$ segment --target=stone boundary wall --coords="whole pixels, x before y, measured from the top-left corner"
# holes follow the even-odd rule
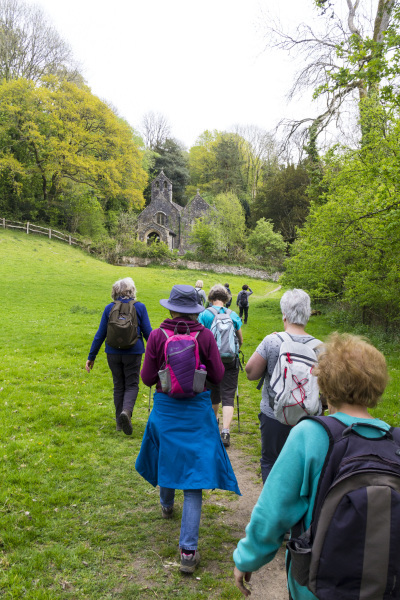
[[[177,259],[176,261],[166,260],[160,261],[149,258],[133,257],[122,257],[121,261],[117,264],[120,266],[137,267],[145,267],[152,263],[164,265],[170,267],[177,267],[181,266],[188,269],[202,271],[212,271],[217,273],[238,275],[276,282],[282,274],[279,272],[271,273],[261,270],[259,270],[237,266],[218,264],[206,263],[194,261],[188,261],[181,259]]]

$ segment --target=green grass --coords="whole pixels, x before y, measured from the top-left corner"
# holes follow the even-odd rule
[[[227,276],[178,269],[113,267],[63,243],[0,230],[0,268],[2,308],[1,347],[0,416],[2,424],[0,442],[0,596],[9,599],[27,598],[31,599],[186,598],[242,598],[232,583],[232,553],[237,541],[222,521],[221,512],[228,510],[231,494],[223,492],[206,493],[200,533],[201,565],[194,578],[181,575],[176,566],[180,519],[161,520],[157,491],[138,476],[134,468],[148,414],[148,388],[141,385],[133,417],[135,433],[129,438],[114,430],[111,376],[102,350],[90,375],[83,369],[89,348],[114,281],[125,276],[133,276],[138,290],[138,298],[146,304],[153,327],[157,327],[167,314],[157,301],[167,297],[174,283],[194,283],[201,276],[206,290],[214,283],[223,282]],[[228,275],[228,281],[235,294],[247,280],[255,293],[250,299],[249,322],[244,328],[243,354],[248,358],[265,335],[282,327],[279,306],[280,292],[265,297],[277,284]],[[257,416],[260,396],[254,384],[240,374],[241,435],[234,424],[234,443],[248,454],[257,473],[260,448]],[[394,424],[399,424],[398,400],[400,359],[394,344],[388,344],[383,338],[377,342],[386,353],[393,378],[382,404],[374,413]],[[308,331],[324,339],[332,329],[332,324],[326,315],[311,318]],[[177,492],[178,516],[183,495]]]

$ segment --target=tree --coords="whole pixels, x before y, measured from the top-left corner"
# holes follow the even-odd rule
[[[190,176],[190,185],[187,189],[187,193],[190,198],[196,191],[196,188],[200,188],[202,195],[212,193],[216,159],[213,149],[215,143],[220,133],[216,130],[212,131],[206,130],[197,139],[194,146],[191,147],[189,151],[188,164]]]
[[[193,228],[190,238],[192,243],[197,244],[199,253],[202,258],[207,258],[215,260],[227,259],[240,260],[243,256],[244,252],[246,231],[244,210],[237,196],[231,192],[228,192],[223,194],[219,194],[213,201],[213,209],[208,216],[197,220]]]
[[[154,151],[158,147],[162,147],[166,140],[171,137],[171,129],[167,119],[164,115],[150,111],[143,116],[142,122],[140,128],[147,148]]]
[[[400,116],[398,108],[393,108],[389,121],[387,114],[372,100],[363,101],[363,119],[368,125],[368,137],[360,149],[338,148],[325,156],[324,184],[327,190],[325,204],[313,204],[305,225],[292,249],[292,255],[287,264],[283,283],[307,289],[315,298],[337,298],[347,301],[354,310],[362,309],[364,315],[377,316],[387,323],[399,321],[400,297],[398,293],[400,277],[400,198],[398,141],[400,134]]]
[[[66,79],[82,86],[83,80],[79,72],[77,63],[74,61],[71,49],[50,24],[41,9],[36,6],[29,5],[19,0],[0,0],[0,80],[4,79],[7,81],[21,77],[35,81],[39,81],[43,76],[54,75],[61,79]]]
[[[185,189],[189,181],[188,157],[186,151],[182,145],[174,139],[168,138],[162,144],[155,147],[154,168],[154,175],[158,174],[162,169],[173,185],[173,200],[180,205],[184,205],[187,199],[185,195]]]
[[[199,258],[209,260],[218,260],[220,253],[224,251],[224,249],[221,244],[221,237],[219,234],[219,230],[213,223],[202,218],[196,220],[190,235],[190,242],[196,245],[196,253]]]
[[[283,239],[281,234],[274,232],[272,222],[262,217],[257,223],[255,228],[250,234],[247,241],[250,252],[262,261],[280,264],[282,263],[286,248],[286,244]]]
[[[268,28],[268,36],[270,45],[294,54],[300,58],[302,64],[289,94],[290,99],[311,87],[314,91],[314,98],[324,97],[326,109],[317,116],[287,123],[289,138],[299,132],[305,139],[308,134],[308,129],[313,123],[317,125],[317,135],[334,120],[338,121],[349,99],[354,100],[355,96],[360,100],[369,96],[381,93],[385,97],[393,92],[399,70],[397,49],[399,44],[398,27],[400,17],[397,0],[374,0],[371,4],[360,0],[346,0],[347,10],[346,15],[341,15],[336,7],[337,3],[315,0],[315,5],[323,9],[317,22],[321,27],[320,31],[302,22],[293,34],[283,31],[274,24]],[[380,89],[382,80],[386,84]],[[371,10],[369,14],[360,11]]]
[[[213,146],[213,151],[215,158],[214,172],[213,176],[215,193],[223,193],[232,192],[233,194],[240,195],[245,191],[245,184],[243,170],[245,162],[240,149],[240,141],[238,135],[230,133],[223,133],[218,137]]]
[[[308,214],[309,208],[309,199],[307,193],[307,187],[309,183],[309,176],[304,164],[296,166],[292,165],[282,167],[270,177],[266,179],[265,183],[261,186],[257,197],[252,206],[252,222],[256,224],[262,216],[273,222],[276,231],[280,232],[286,242],[292,243],[296,237],[296,230],[302,226]]]
[[[64,204],[74,185],[84,186],[87,197],[95,197],[105,212],[143,206],[143,191],[146,181],[146,174],[142,167],[142,156],[134,141],[134,131],[86,88],[78,88],[75,84],[49,77],[38,85],[24,79],[13,80],[0,84],[0,173],[7,184],[21,198],[30,198],[30,204],[38,217],[46,222],[54,218],[58,222],[66,212]]]
[[[256,198],[263,170],[268,167],[277,169],[278,157],[275,140],[271,134],[254,125],[247,126],[236,126],[235,130],[238,136],[238,140],[240,149],[245,161],[246,187],[250,194],[252,202]]]

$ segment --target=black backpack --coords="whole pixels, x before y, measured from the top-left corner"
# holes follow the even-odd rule
[[[241,307],[246,307],[249,305],[248,298],[248,294],[244,291],[240,291],[238,297],[238,305]]]
[[[334,417],[303,417],[316,420],[325,428],[329,437],[329,447],[318,485],[311,524],[308,530],[296,537],[296,529],[300,533],[300,523],[292,531],[293,536],[287,544],[292,575],[299,584],[307,587],[320,600],[386,600],[400,598],[400,428],[392,428],[388,431],[372,424],[358,423],[349,427]],[[384,435],[378,438],[366,438],[359,433],[358,426],[373,428],[383,431]]]
[[[107,328],[107,333],[106,340],[107,344],[113,348],[124,350],[132,348],[138,340],[138,325],[137,314],[135,306],[136,300],[132,300],[128,302],[115,301],[110,313]]]

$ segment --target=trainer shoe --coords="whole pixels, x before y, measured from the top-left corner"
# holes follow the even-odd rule
[[[168,519],[172,518],[173,514],[173,506],[169,507],[167,507],[161,506],[162,510],[162,517],[166,519]]]
[[[196,550],[194,554],[186,554],[181,551],[180,571],[186,573],[193,573],[200,561],[200,553]]]
[[[119,418],[119,423],[122,428],[123,432],[127,435],[131,435],[133,431],[131,420],[131,416],[129,412],[125,411],[122,411]]]
[[[230,433],[226,432],[222,432],[221,435],[221,439],[225,447],[229,447],[230,445]]]

